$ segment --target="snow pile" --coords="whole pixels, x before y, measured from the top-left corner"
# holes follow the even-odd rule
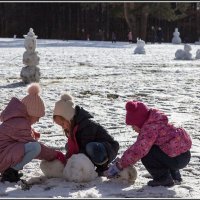
[[[90,198],[101,198],[102,196],[103,195],[99,194],[99,191],[96,191],[95,188],[91,188],[90,190],[82,191],[78,191],[75,195],[71,196],[75,199],[80,198],[92,199]]]
[[[62,163],[58,160],[56,159],[52,161],[48,161],[42,160],[40,164],[40,167],[42,171],[47,178],[56,178],[63,177],[63,173],[64,167],[63,163]]]
[[[93,180],[98,176],[95,170],[95,166],[85,154],[79,153],[81,154],[75,154],[71,156],[68,160],[63,172],[63,174],[64,178],[68,181],[81,182],[88,182]]]

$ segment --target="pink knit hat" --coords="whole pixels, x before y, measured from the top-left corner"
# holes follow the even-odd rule
[[[129,125],[134,125],[140,128],[142,127],[144,123],[147,119],[149,114],[149,109],[144,103],[137,101],[128,101],[126,104],[126,124]]]
[[[32,83],[28,86],[27,90],[29,94],[21,100],[24,105],[26,106],[29,116],[39,117],[43,117],[45,114],[45,107],[43,101],[38,94],[40,93],[41,89],[40,85],[37,83]]]

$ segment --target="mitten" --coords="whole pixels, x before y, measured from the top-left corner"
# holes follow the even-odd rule
[[[65,156],[62,152],[58,151],[57,150],[56,159],[57,159],[63,163],[65,166],[66,162],[66,157]]]
[[[115,164],[110,165],[108,171],[107,169],[107,173],[106,173],[109,178],[110,176],[110,178],[115,176],[119,174],[119,172],[123,169],[119,169],[119,167],[117,167],[117,162],[113,163]]]
[[[36,132],[33,128],[32,130],[32,137],[36,140],[38,140],[40,137],[40,133]]]

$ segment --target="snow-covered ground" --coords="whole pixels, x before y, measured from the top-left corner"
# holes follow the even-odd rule
[[[121,198],[129,197],[134,198],[199,198],[200,194],[200,122],[200,60],[195,60],[186,61],[174,60],[176,49],[183,49],[183,45],[163,44],[147,44],[145,47],[146,55],[134,54],[135,44],[130,44],[127,42],[117,42],[115,45],[110,42],[94,41],[70,41],[37,39],[37,50],[40,57],[39,67],[42,75],[40,81],[43,91],[42,96],[46,105],[46,115],[33,127],[42,134],[40,141],[50,146],[61,150],[65,153],[64,147],[66,139],[62,132],[61,128],[54,124],[52,118],[52,112],[55,102],[60,98],[60,94],[64,91],[69,91],[75,98],[76,103],[82,106],[93,114],[96,120],[106,127],[110,133],[119,141],[120,145],[119,157],[136,139],[136,135],[131,128],[125,125],[125,102],[132,99],[141,100],[151,106],[159,108],[167,113],[171,122],[184,127],[190,134],[193,141],[193,145],[191,150],[192,156],[191,160],[188,166],[181,171],[184,180],[182,184],[168,188],[160,186],[158,187],[151,187],[147,186],[148,178],[148,174],[140,161],[135,165],[138,172],[138,177],[135,183],[131,184],[114,179],[110,180],[104,177],[100,178],[88,183],[81,183],[67,182],[63,179],[57,178],[48,179],[40,183],[34,185],[28,190],[24,191],[18,184],[12,183],[0,183],[0,198],[22,198],[26,197],[33,198]],[[25,50],[24,39],[0,38],[0,111],[4,108],[12,96],[16,96],[20,99],[26,95],[26,86],[21,82],[20,73],[22,66],[23,68],[22,57]],[[26,180],[41,176],[40,161],[34,160],[26,165],[23,171]],[[191,44],[193,57],[195,57],[197,49],[200,49],[200,45]]]

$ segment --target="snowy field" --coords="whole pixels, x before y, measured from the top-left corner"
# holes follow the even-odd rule
[[[158,187],[151,187],[147,186],[148,178],[148,174],[140,161],[135,165],[138,172],[138,177],[135,183],[131,184],[114,179],[110,180],[104,177],[100,178],[88,183],[81,183],[67,182],[63,179],[55,178],[49,179],[35,184],[30,189],[25,191],[16,183],[0,183],[0,198],[97,198],[200,198],[200,192],[200,82],[200,60],[195,60],[185,61],[175,60],[175,53],[177,49],[183,49],[183,45],[163,44],[145,44],[146,55],[135,55],[134,50],[137,44],[130,44],[127,42],[117,42],[115,45],[110,42],[46,40],[38,39],[36,51],[38,51],[40,62],[38,66],[41,72],[41,78],[40,82],[43,90],[42,97],[44,99],[46,107],[46,115],[34,127],[41,135],[40,141],[54,148],[60,149],[65,153],[64,147],[66,139],[62,132],[61,128],[54,124],[52,118],[54,103],[60,98],[60,94],[64,91],[69,91],[75,98],[75,102],[89,111],[95,116],[95,120],[101,123],[120,143],[119,157],[136,139],[136,135],[131,128],[125,125],[125,101],[134,99],[143,101],[150,106],[159,108],[167,113],[170,121],[177,125],[183,126],[190,134],[193,141],[193,145],[191,151],[192,157],[188,166],[181,171],[183,179],[183,183],[169,188],[160,186]],[[22,60],[23,53],[25,52],[24,43],[24,39],[0,38],[0,112],[4,108],[11,98],[15,96],[21,99],[26,95],[26,86],[21,82],[20,73],[22,67],[24,67]],[[40,167],[40,160],[34,160],[25,166],[23,172],[26,180],[43,175]],[[200,45],[191,44],[193,57],[195,57],[197,49],[200,49]]]

